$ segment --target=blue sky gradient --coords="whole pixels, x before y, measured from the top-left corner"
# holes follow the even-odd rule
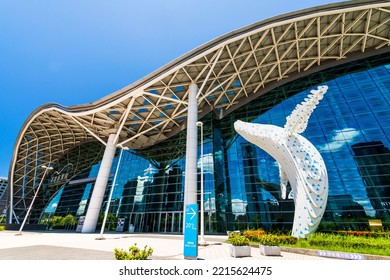
[[[17,135],[29,115],[37,108],[46,103],[53,102],[68,106],[92,102],[134,82],[189,51],[215,38],[252,23],[285,13],[340,1],[323,1],[319,0],[297,1],[255,1],[243,0],[239,1],[179,0],[154,1],[150,0],[138,1],[118,0],[114,1],[90,0],[81,1],[71,0],[38,0],[32,1],[0,0],[0,73],[1,113],[0,130],[2,134],[0,141],[0,176],[7,176]]]

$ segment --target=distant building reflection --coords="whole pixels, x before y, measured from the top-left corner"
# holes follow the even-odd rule
[[[390,150],[380,141],[372,141],[370,142],[358,143],[351,146],[354,153],[354,159],[357,165],[360,174],[366,187],[368,196],[371,203],[376,212],[376,217],[385,220],[390,221]]]

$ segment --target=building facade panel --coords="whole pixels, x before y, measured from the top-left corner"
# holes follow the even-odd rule
[[[0,221],[3,222],[5,221],[6,207],[7,206],[6,202],[8,197],[7,192],[8,183],[8,179],[4,177],[0,177]]]

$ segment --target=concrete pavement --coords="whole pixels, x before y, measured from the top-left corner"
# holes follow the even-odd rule
[[[17,231],[5,230],[7,231],[0,231],[0,260],[114,260],[114,248],[126,249],[132,244],[137,243],[138,247],[143,248],[146,244],[154,249],[151,259],[158,260],[183,260],[183,235],[155,234],[105,233],[104,240],[96,240],[101,236],[98,234],[85,234],[70,232],[24,231],[21,236],[16,236]],[[198,258],[206,260],[232,260],[235,258],[229,256],[229,244],[225,243],[227,236],[222,236],[206,235],[205,240],[211,245],[198,248]],[[252,248],[252,252],[251,257],[241,259],[289,260],[329,260],[329,258],[324,258],[316,256],[282,251],[282,256],[264,256],[260,255],[259,248]]]

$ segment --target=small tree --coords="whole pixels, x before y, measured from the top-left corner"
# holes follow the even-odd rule
[[[65,227],[65,229],[70,229],[74,227],[77,223],[77,221],[75,217],[71,214],[69,214],[63,218],[63,223]]]
[[[105,225],[105,230],[111,231],[115,230],[117,225],[118,219],[114,214],[108,214],[107,217]],[[102,212],[99,216],[98,221],[98,225],[99,223],[101,227],[103,222],[104,217],[104,213]]]
[[[107,217],[108,230],[110,231],[115,230],[116,230],[117,225],[118,221],[118,217],[114,216],[116,215],[110,214]]]
[[[52,228],[61,227],[59,226],[64,226],[64,218],[61,216],[54,216],[49,220],[49,224],[50,224]]]

